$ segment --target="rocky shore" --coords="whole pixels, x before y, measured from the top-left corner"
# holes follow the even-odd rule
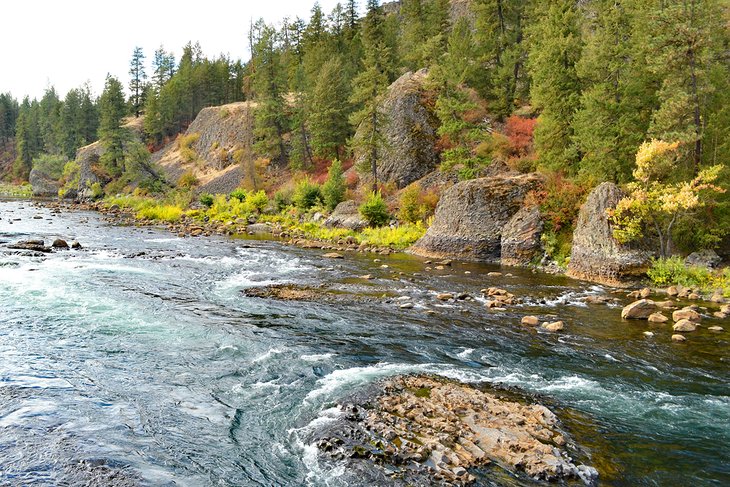
[[[590,485],[596,482],[598,473],[595,468],[581,464],[574,459],[577,448],[554,413],[541,404],[527,404],[505,396],[497,391],[486,391],[474,386],[432,376],[399,376],[376,383],[371,391],[338,405],[342,413],[337,421],[314,433],[311,439],[318,447],[323,460],[344,461],[362,478],[369,478],[379,484],[465,486],[475,484],[475,469],[488,469],[540,481],[576,481]]]

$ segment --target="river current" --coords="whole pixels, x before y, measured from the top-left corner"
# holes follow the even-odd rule
[[[388,257],[354,254],[338,261],[322,258],[323,251],[296,249],[274,241],[216,238],[180,238],[162,229],[113,226],[93,212],[55,213],[25,200],[0,201],[0,485],[244,486],[357,485],[342,466],[320,463],[316,448],[305,441],[308,431],[329,420],[339,399],[385,376],[414,372],[431,373],[471,382],[484,381],[518,388],[552,408],[591,457],[585,462],[599,468],[601,485],[702,486],[730,484],[730,354],[727,333],[694,332],[683,345],[670,342],[671,326],[621,322],[620,313],[626,294],[561,277],[503,268],[511,277],[487,277],[499,267],[457,263],[443,270],[427,270],[424,260],[402,254]],[[280,283],[333,286],[377,298],[361,304],[288,302],[244,296],[245,288]],[[466,292],[476,297],[488,286],[500,286],[522,298],[524,303],[503,312],[486,310],[482,302],[442,303],[434,298],[440,292]],[[30,238],[56,239],[79,240],[84,249],[32,256],[5,248],[4,244]],[[541,333],[519,324],[525,314],[554,315],[566,323],[565,333]],[[580,298],[593,294],[608,294],[622,299],[611,306],[585,305]],[[492,480],[486,471],[480,485],[532,485],[527,479]],[[400,309],[402,295],[415,304],[414,309]],[[652,339],[642,334],[650,328],[656,333]],[[357,279],[371,273],[373,280]]]

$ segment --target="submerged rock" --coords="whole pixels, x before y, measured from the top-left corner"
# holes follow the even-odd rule
[[[592,191],[581,208],[573,237],[572,251],[567,274],[572,277],[610,285],[623,285],[627,281],[635,280],[645,274],[650,262],[651,253],[635,246],[619,244],[613,237],[613,229],[608,220],[607,211],[614,208],[624,195],[620,188],[614,184],[606,182],[601,184]]]
[[[669,318],[660,312],[655,312],[657,313],[653,313],[648,317],[648,321],[652,323],[663,323],[668,322]]]
[[[590,484],[599,476],[594,468],[574,463],[565,447],[567,434],[553,412],[540,404],[526,404],[501,398],[466,384],[428,376],[402,376],[385,380],[376,386],[375,397],[361,397],[340,407],[343,415],[340,421],[328,426],[315,441],[323,454],[333,459],[348,461],[348,470],[386,472],[403,482],[387,482],[394,485],[468,485],[476,480],[468,469],[493,464],[515,473],[522,473],[535,480],[556,481],[567,479],[580,479]],[[376,473],[369,473],[370,478],[379,478]]]
[[[523,175],[505,175],[466,181],[456,184],[443,193],[437,207],[433,223],[424,236],[409,249],[415,254],[430,258],[458,257],[466,260],[485,261],[497,261],[501,256],[503,231],[512,218],[521,210],[526,193],[541,186],[542,178],[534,173]],[[513,250],[519,254],[516,245]]]

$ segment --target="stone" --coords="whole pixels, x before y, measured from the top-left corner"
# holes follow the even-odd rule
[[[725,298],[722,293],[716,292],[709,298],[710,302],[721,304],[725,302]]]
[[[558,321],[554,322],[549,322],[551,323],[546,322],[541,325],[541,328],[547,331],[554,332],[556,332],[564,329],[564,325],[563,321]]]
[[[610,298],[603,296],[590,295],[583,298],[583,302],[588,303],[586,304],[606,305],[610,300]]]
[[[71,244],[71,248],[75,250],[79,250],[83,248],[81,244],[77,241],[73,241]]]
[[[658,309],[654,301],[646,299],[641,299],[630,304],[623,308],[621,315],[622,319],[632,319],[645,320]]]
[[[414,308],[414,304],[412,303],[403,303],[405,304],[401,304],[400,307],[402,309],[412,309]]]
[[[411,247],[410,251],[415,254],[431,258],[457,257],[463,260],[497,262],[501,256],[502,233],[507,223],[522,207],[526,194],[542,186],[543,178],[536,174],[514,175],[506,175],[463,181],[447,189],[440,198],[432,224],[424,236]]]
[[[713,313],[713,316],[720,319],[726,319],[728,315],[727,314],[720,311],[718,311]]]
[[[543,222],[538,205],[534,205],[521,208],[507,223],[502,231],[501,242],[501,264],[513,266],[526,266],[538,259],[543,253],[541,239],[543,228]]]
[[[341,259],[345,258],[342,256],[344,255],[334,252],[330,253],[327,253],[322,256],[323,258],[334,259]]]
[[[700,294],[696,293],[690,293],[687,297],[687,299],[692,300],[700,300],[701,298]]]
[[[643,334],[645,337],[650,338],[654,336],[655,334],[653,332],[649,331],[644,331]]]
[[[659,312],[655,313],[653,313],[648,317],[648,321],[652,323],[664,323],[668,321],[669,319],[668,317]]]
[[[660,308],[665,309],[672,309],[676,308],[676,304],[674,301],[668,300],[666,301],[659,301],[654,303]]]
[[[608,220],[607,211],[614,208],[625,195],[621,189],[613,183],[605,182],[596,187],[589,195],[586,201],[581,207],[573,236],[572,251],[567,274],[571,277],[611,285],[623,285],[628,281],[637,280],[645,274],[650,264],[651,253],[635,245],[620,245],[613,236],[613,228]]]
[[[68,244],[65,240],[61,239],[55,239],[52,244],[51,247],[55,249],[68,249],[70,248]]]
[[[679,291],[677,287],[675,286],[671,286],[667,289],[666,293],[667,291],[668,296],[672,297],[676,297],[679,293]]]
[[[673,331],[678,332],[691,332],[696,331],[697,327],[696,323],[686,319],[682,319],[676,323],[673,327]]]
[[[59,180],[61,176],[60,172],[63,168],[61,167],[58,174],[49,175],[48,173],[37,168],[32,169],[29,176],[29,183],[31,184],[33,196],[38,197],[57,197],[61,186]]]
[[[521,320],[521,324],[529,326],[536,326],[540,324],[539,319],[535,316],[524,316]]]
[[[324,221],[323,226],[330,228],[343,228],[355,231],[360,231],[368,226],[367,222],[361,217],[359,210],[359,205],[353,200],[340,202],[330,216]]]
[[[440,300],[441,301],[448,301],[452,299],[454,299],[454,295],[450,293],[441,293],[436,295],[436,299]]]
[[[720,256],[712,249],[707,249],[691,253],[685,260],[685,264],[689,266],[695,266],[709,268],[715,268],[719,266],[722,260]]]
[[[687,340],[686,337],[680,334],[673,334],[671,337],[672,341],[677,342],[683,342]]]
[[[20,241],[6,246],[10,249],[21,250],[25,250],[39,252],[47,253],[51,252],[51,248],[45,246],[44,240],[28,240],[24,241]]]
[[[721,306],[720,311],[726,314],[729,314],[730,316],[730,304],[726,304],[726,305]]]
[[[436,169],[439,159],[436,149],[438,121],[431,104],[424,102],[427,98],[426,83],[429,70],[423,69],[416,72],[407,72],[388,87],[380,107],[388,121],[383,131],[384,145],[378,155],[377,174],[379,182],[394,183],[397,188],[402,188],[422,178]],[[356,165],[366,160],[367,154],[356,149],[355,157]],[[363,137],[363,129],[357,129],[354,138],[355,142]]]
[[[373,279],[372,275],[368,274],[360,276],[360,279],[369,280]]]
[[[640,298],[645,299],[643,298],[648,298],[651,294],[651,290],[647,287],[640,290],[639,295]]]
[[[487,277],[501,277],[502,275],[502,273],[500,272],[489,272],[488,274],[487,272]]]
[[[272,234],[272,228],[269,224],[263,223],[255,223],[247,226],[245,231],[249,234],[254,235],[261,235]]]
[[[711,326],[707,328],[709,329],[707,330],[715,332],[720,332],[724,331],[724,328],[720,326]]]
[[[681,320],[687,320],[695,322],[701,322],[701,315],[696,311],[692,309],[688,308],[682,308],[684,309],[677,310],[672,313],[672,317],[673,321],[677,322]]]

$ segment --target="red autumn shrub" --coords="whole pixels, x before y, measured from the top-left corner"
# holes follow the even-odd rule
[[[511,149],[516,155],[523,156],[531,153],[533,142],[533,135],[537,120],[530,118],[524,118],[516,115],[512,115],[507,119],[505,127],[505,132],[510,142]]]

